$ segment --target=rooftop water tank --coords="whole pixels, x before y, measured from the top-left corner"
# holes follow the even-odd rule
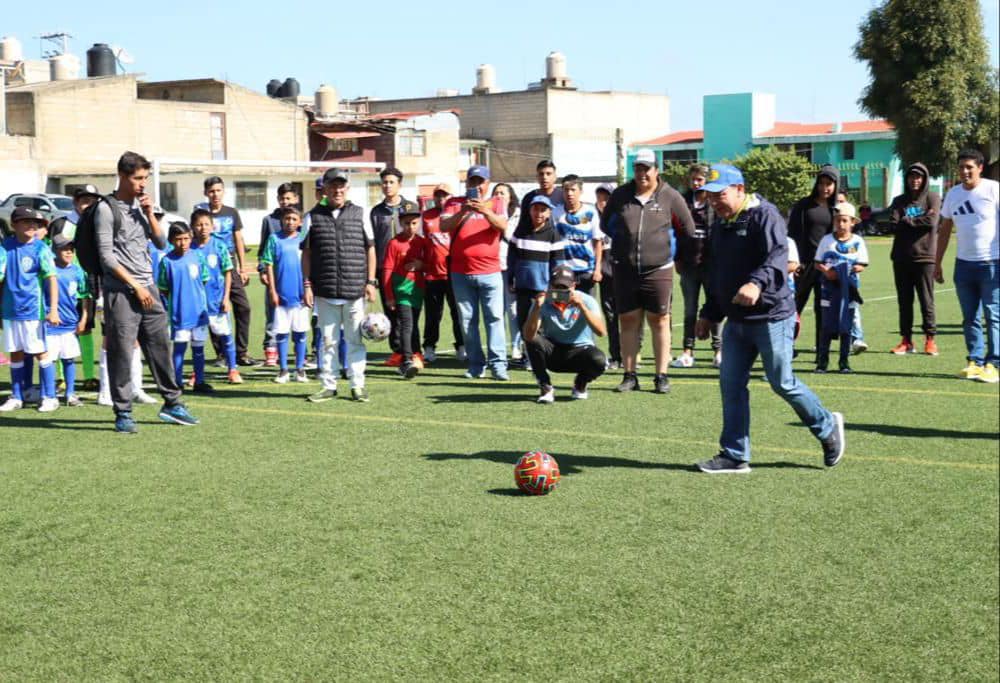
[[[16,37],[10,36],[4,36],[0,42],[0,61],[11,62],[23,61],[23,51],[21,43]]]
[[[314,105],[316,114],[321,117],[331,117],[336,115],[339,110],[339,106],[338,95],[336,89],[326,84],[321,84],[315,93]]]
[[[480,94],[484,94],[492,92],[496,90],[496,75],[495,68],[489,64],[481,64],[476,71],[476,86],[474,92]]]
[[[267,84],[266,88],[266,92],[269,97],[277,97],[282,84],[279,80],[275,79],[271,79]]]
[[[112,76],[116,75],[117,67],[117,61],[115,55],[107,44],[101,43],[97,43],[87,50],[87,77],[90,78]]]
[[[289,77],[285,80],[278,92],[278,98],[295,98],[299,96],[300,92],[300,83],[294,78]]]
[[[567,80],[566,56],[559,52],[551,52],[546,59],[546,80]]]
[[[50,73],[50,80],[55,81],[74,80],[79,78],[81,64],[80,60],[77,56],[66,53],[65,54],[55,55],[49,59]]]

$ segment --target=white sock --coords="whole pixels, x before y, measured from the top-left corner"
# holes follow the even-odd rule
[[[131,359],[131,380],[133,391],[133,395],[136,395],[143,390],[142,380],[143,376],[142,356],[140,347],[134,347]]]
[[[99,393],[102,396],[110,396],[109,379],[107,364],[107,350],[102,348],[101,350],[99,368],[100,368]]]

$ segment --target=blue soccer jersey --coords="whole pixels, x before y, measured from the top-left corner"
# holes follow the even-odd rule
[[[55,276],[54,254],[44,242],[35,240],[22,244],[14,235],[5,239],[2,244],[6,258],[5,273],[2,300],[2,317],[6,320],[41,320],[44,316],[44,299],[42,293],[42,280]]]
[[[301,265],[301,252],[302,236],[300,232],[293,235],[283,233],[270,235],[261,257],[262,264],[273,266],[275,281],[275,288],[279,298],[280,305],[287,307],[298,305],[303,302],[304,292],[303,275]]]
[[[556,219],[556,228],[564,242],[566,262],[574,272],[583,273],[590,273],[594,271],[596,263],[596,258],[593,240],[603,240],[604,236],[600,226],[600,217],[595,207],[586,204],[572,214],[568,210]]]
[[[147,249],[151,259],[152,271],[154,278],[159,271],[159,263],[164,256],[171,251],[171,247],[169,244],[163,249],[158,248],[151,240],[147,242]]]
[[[60,325],[56,326],[46,323],[47,332],[58,334],[74,332],[79,321],[80,317],[77,304],[78,300],[91,297],[87,284],[86,274],[80,266],[74,262],[64,267],[57,264],[55,269],[58,285],[59,296],[58,301],[58,312],[60,320]],[[47,311],[51,306],[47,287],[44,291]]]
[[[852,234],[848,239],[841,241],[835,238],[833,234],[827,234],[821,240],[816,250],[815,261],[823,263],[828,266],[834,267],[841,263],[847,263],[851,265],[868,265],[869,258],[865,241],[861,236]],[[851,272],[851,281],[856,287],[860,287],[860,279],[857,273]]]
[[[175,249],[161,259],[158,277],[158,287],[167,297],[169,319],[174,330],[188,330],[208,324],[207,300],[205,284],[208,279],[208,270],[200,250],[190,250],[181,256]]]
[[[208,279],[205,284],[208,314],[212,316],[219,315],[222,311],[222,305],[225,294],[225,274],[233,269],[232,261],[227,248],[223,241],[215,238],[214,234],[205,245],[192,245],[192,250],[202,254],[208,271]]]

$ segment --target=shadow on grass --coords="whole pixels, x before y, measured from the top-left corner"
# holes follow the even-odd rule
[[[503,403],[508,402],[515,403],[534,402],[536,397],[534,394],[530,395],[500,395],[490,392],[483,393],[451,394],[427,397],[436,404],[471,403]]]
[[[945,380],[959,380],[958,374],[950,373],[924,372],[904,371],[892,372],[865,370],[857,369],[857,365],[860,361],[854,360],[852,367],[852,372],[848,376],[892,377],[897,378]],[[831,368],[825,375],[840,375],[835,366],[835,359],[831,358]],[[813,373],[808,367],[801,375],[823,376],[823,373]]]
[[[693,464],[650,462],[615,456],[593,455],[576,455],[564,453],[552,453],[559,465],[560,473],[564,475],[582,473],[588,468],[615,467],[637,469],[652,469],[672,471],[699,472]],[[468,454],[460,453],[425,453],[424,458],[431,461],[466,460],[482,460],[496,463],[514,465],[523,453],[506,451],[482,451]],[[771,462],[769,463],[753,463],[751,468],[796,469],[824,469],[818,465],[790,462]]]
[[[846,422],[845,429],[849,431],[859,431],[875,433],[888,436],[915,438],[938,438],[984,440],[995,441],[1000,440],[1000,434],[987,432],[944,429],[929,427],[892,425],[882,424],[869,424]]]
[[[6,417],[0,417],[0,427],[39,429],[56,429],[78,431],[83,430],[109,432],[113,431],[114,423],[113,419],[102,421],[67,419],[61,419],[57,417],[49,417],[34,419],[28,417],[17,419]],[[136,421],[140,424],[165,424],[158,420],[148,420],[146,421]]]

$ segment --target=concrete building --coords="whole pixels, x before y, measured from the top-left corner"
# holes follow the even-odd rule
[[[867,201],[877,208],[887,206],[895,195],[901,193],[903,181],[901,163],[895,152],[895,133],[888,121],[878,120],[808,124],[777,121],[775,95],[760,93],[705,95],[703,110],[703,130],[680,131],[639,142],[629,147],[628,162],[629,173],[636,150],[642,147],[653,149],[659,162],[672,161],[691,163],[697,160],[713,163],[739,156],[754,148],[772,146],[793,151],[818,165],[828,163],[839,167],[844,185],[862,201]]]

